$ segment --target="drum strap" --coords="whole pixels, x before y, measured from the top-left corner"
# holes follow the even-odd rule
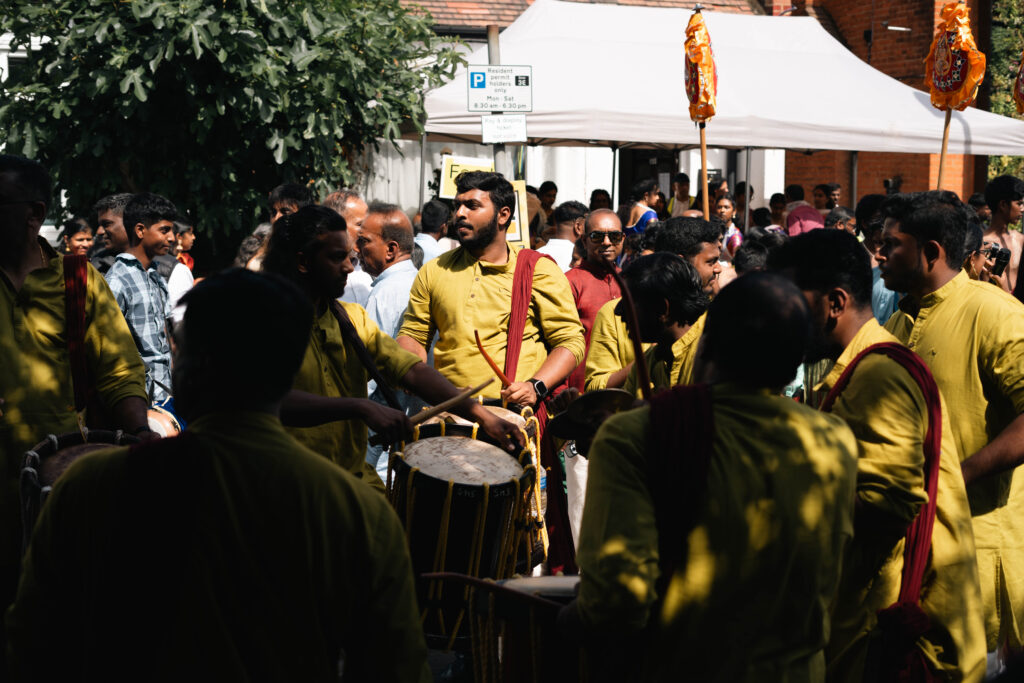
[[[521,249],[516,256],[516,264],[513,275],[512,294],[510,306],[510,316],[508,328],[504,372],[511,382],[515,382],[517,368],[523,341],[523,336],[532,298],[533,279],[537,261],[541,258],[551,258],[531,249]]]
[[[338,321],[342,336],[366,370],[371,379],[375,381],[378,389],[390,407],[404,412],[404,409],[398,401],[394,391],[382,376],[373,358],[360,337],[345,309],[335,300],[331,306],[332,313]]]
[[[710,387],[705,384],[677,386],[655,395],[650,402],[650,426],[648,456],[648,484],[654,503],[658,542],[660,574],[657,589],[658,601],[664,600],[667,587],[677,567],[686,561],[687,537],[696,525],[707,495],[708,475],[713,452],[714,424]]]
[[[67,342],[74,394],[75,409],[80,412],[85,409],[88,403],[91,386],[88,376],[85,345],[86,322],[87,262],[85,255],[65,255],[63,259],[63,266],[65,290],[65,313]]]

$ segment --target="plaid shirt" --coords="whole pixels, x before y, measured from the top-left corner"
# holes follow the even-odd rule
[[[136,257],[128,253],[120,253],[105,277],[124,316],[146,368],[147,391],[154,402],[162,401],[170,395],[156,382],[171,387],[170,360],[170,347],[166,332],[166,321],[171,315],[167,285],[152,263],[149,269],[145,269]]]

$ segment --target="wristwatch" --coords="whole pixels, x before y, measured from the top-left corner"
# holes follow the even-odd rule
[[[549,392],[548,388],[545,383],[541,380],[534,378],[527,381],[533,385],[537,397],[537,401],[539,402],[545,399]]]

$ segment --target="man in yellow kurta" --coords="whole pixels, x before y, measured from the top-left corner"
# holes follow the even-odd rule
[[[878,262],[887,288],[908,293],[885,327],[926,361],[943,395],[951,402],[950,419],[953,439],[965,479],[971,509],[985,617],[986,644],[990,653],[1006,643],[1019,649],[1024,643],[1024,477],[1018,466],[1024,459],[1024,318],[1024,308],[1016,299],[988,283],[970,280],[961,269],[967,218],[962,204],[952,192],[933,192],[891,196],[883,206],[885,225]]]
[[[623,278],[632,293],[643,342],[655,344],[644,353],[654,392],[691,382],[698,343],[703,331],[708,298],[703,289],[703,283],[695,268],[682,258],[673,254],[659,252],[633,260],[623,272]],[[643,398],[635,364],[630,370],[623,388],[638,398]],[[621,317],[625,316],[624,303],[621,299],[615,313]]]
[[[620,298],[616,298],[607,302],[598,310],[591,333],[591,346],[586,358],[585,391],[622,387],[634,360],[634,351],[625,323],[615,312]]]
[[[888,356],[873,352],[858,363],[845,388],[832,405],[831,412],[845,420],[855,434],[859,448],[855,534],[846,555],[839,593],[832,610],[832,633],[826,653],[829,680],[857,682],[881,677],[879,671],[865,673],[871,630],[877,626],[877,612],[897,602],[901,586],[906,532],[926,501],[924,447],[929,415],[923,392],[906,368]],[[947,409],[943,404],[941,450],[930,555],[924,576],[920,605],[930,620],[930,629],[917,643],[933,671],[949,680],[980,681],[986,671],[983,614],[969,506]],[[771,267],[789,276],[804,293],[812,312],[816,339],[807,359],[832,358],[836,364],[814,391],[827,396],[854,359],[872,344],[899,341],[876,322],[871,309],[872,275],[869,255],[853,236],[838,230],[817,230],[792,239],[771,256]]]
[[[10,604],[15,591],[22,538],[18,483],[23,453],[47,436],[78,431],[78,422],[69,356],[63,259],[38,235],[51,197],[48,173],[37,162],[0,154],[0,455],[3,477],[0,487],[0,610]],[[100,403],[112,419],[109,426],[137,434],[148,433],[145,370],[125,321],[103,277],[91,266],[87,266],[84,344],[89,375]]]
[[[453,226],[458,231],[461,247],[423,265],[414,283],[406,316],[397,337],[399,345],[426,361],[426,349],[435,332],[439,335],[433,352],[437,370],[457,386],[472,386],[494,375],[475,345],[474,331],[478,331],[485,349],[501,368],[505,363],[514,274],[519,256],[505,241],[515,197],[511,184],[497,173],[472,172],[458,177]],[[586,342],[568,281],[555,262],[543,257],[536,262],[529,308],[517,368],[510,387],[503,391],[495,384],[482,393],[489,398],[501,397],[513,403],[535,406],[583,360]]]
[[[383,491],[383,482],[365,459],[368,424],[389,443],[397,442],[411,431],[404,412],[367,399],[367,383],[371,376],[351,343],[343,338],[341,325],[332,308],[336,304],[342,308],[373,363],[387,383],[406,387],[428,402],[437,403],[455,396],[459,390],[433,369],[401,348],[369,319],[365,310],[356,304],[335,303],[353,267],[349,256],[352,249],[344,219],[332,210],[318,206],[307,206],[278,220],[270,238],[263,270],[283,276],[298,284],[314,304],[315,317],[310,341],[292,389],[282,407],[282,419],[299,442]],[[518,432],[515,426],[500,419],[469,398],[452,410],[471,420],[478,421],[488,434],[511,449]]]
[[[652,423],[650,407],[613,416],[601,427],[590,451],[590,474],[580,547],[581,583],[578,601],[563,617],[569,626],[577,618],[586,643],[629,658],[629,680],[677,681],[681,672],[694,681],[821,681],[824,674],[823,649],[828,639],[827,607],[835,595],[843,547],[851,534],[856,448],[854,436],[840,420],[773,394],[795,373],[804,350],[807,309],[797,289],[777,276],[754,272],[728,288],[711,304],[700,360],[700,377],[711,380],[712,450],[694,526],[680,530],[683,536],[659,539],[657,511],[664,502],[651,494],[664,472],[651,465],[662,433],[676,426]],[[681,544],[684,554],[669,577],[663,577],[659,547],[671,549]],[[751,337],[771,353],[755,356],[743,352]],[[660,462],[699,455],[689,449],[667,454]],[[655,590],[660,577],[666,594]],[[702,425],[687,424],[686,431],[699,429]]]
[[[177,438],[92,454],[76,462],[57,483],[35,529],[17,599],[7,619],[13,664],[20,680],[132,680],[140,678],[231,681],[270,680],[337,681],[340,671],[353,680],[430,681],[406,542],[399,520],[384,498],[287,435],[276,414],[305,350],[313,311],[301,292],[281,279],[239,270],[205,280],[186,296],[187,309],[177,351],[174,378],[176,404],[190,426]]]

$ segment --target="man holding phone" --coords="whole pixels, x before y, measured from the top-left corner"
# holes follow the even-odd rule
[[[991,220],[984,234],[983,250],[989,249],[988,264],[992,275],[1001,276],[997,281],[1004,290],[1012,293],[1016,285],[1021,256],[1024,251],[1024,235],[1019,230],[1011,229],[1024,216],[1024,180],[1008,175],[1003,175],[995,178],[986,185],[985,192],[985,200],[991,211]]]

